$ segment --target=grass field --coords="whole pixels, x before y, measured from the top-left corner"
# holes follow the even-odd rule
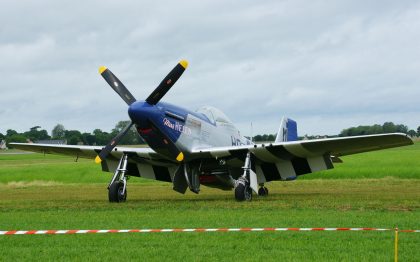
[[[233,200],[233,193],[206,188],[198,195],[190,193],[180,195],[172,191],[170,184],[134,178],[130,179],[128,190],[128,202],[120,204],[108,203],[106,186],[112,174],[101,172],[99,167],[90,160],[81,159],[76,163],[73,158],[39,154],[17,155],[0,155],[0,230],[63,229],[119,229],[142,228],[253,227],[370,227],[420,229],[420,142],[413,146],[344,157],[344,163],[336,165],[336,169],[304,176],[293,182],[277,182],[268,184],[270,195],[266,198],[255,197],[252,202],[239,203]],[[171,260],[214,261],[218,260],[317,261],[389,261],[393,259],[393,232],[237,232],[233,233],[181,233],[73,235],[0,236],[0,260],[98,260],[131,259],[154,261]],[[400,233],[400,261],[420,261],[420,233]]]

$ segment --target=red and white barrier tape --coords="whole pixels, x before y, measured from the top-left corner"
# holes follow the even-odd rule
[[[52,234],[85,234],[108,233],[153,233],[176,232],[239,232],[262,231],[390,231],[396,229],[374,228],[201,228],[183,229],[177,228],[179,229],[136,229],[114,230],[115,229],[107,230],[27,230],[29,231],[22,230],[0,231],[0,235],[29,235]],[[411,232],[420,233],[420,230],[399,230],[399,232]]]

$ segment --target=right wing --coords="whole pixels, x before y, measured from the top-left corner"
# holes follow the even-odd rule
[[[39,144],[33,143],[9,143],[15,148],[27,151],[42,153],[47,154],[59,154],[85,158],[90,158],[94,159],[97,155],[102,149],[102,146],[92,146],[70,145]],[[137,154],[141,158],[153,160],[154,159],[162,159],[162,156],[158,154],[150,148],[146,147],[142,148],[116,147],[112,152],[112,156],[118,159],[120,159],[123,153],[133,153]]]
[[[135,176],[169,182],[173,180],[173,175],[177,167],[174,162],[157,153],[150,148],[146,147],[142,148],[120,147],[115,147],[105,160],[101,162],[102,171],[114,173],[123,154],[127,154],[129,158],[128,166],[127,167],[128,171],[127,174],[131,176]],[[94,159],[104,147],[100,146],[90,146],[68,145],[34,144],[36,143],[10,143],[14,148],[47,154],[59,154],[91,159],[92,159],[92,164]]]

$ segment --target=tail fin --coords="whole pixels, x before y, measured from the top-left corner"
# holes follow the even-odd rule
[[[277,134],[275,142],[298,141],[297,126],[297,122],[293,120],[286,117],[283,117]]]

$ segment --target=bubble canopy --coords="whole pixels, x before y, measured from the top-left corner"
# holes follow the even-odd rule
[[[196,112],[202,114],[208,118],[210,122],[214,124],[218,122],[221,123],[232,123],[230,119],[220,110],[216,108],[209,106],[204,106],[197,109]]]

